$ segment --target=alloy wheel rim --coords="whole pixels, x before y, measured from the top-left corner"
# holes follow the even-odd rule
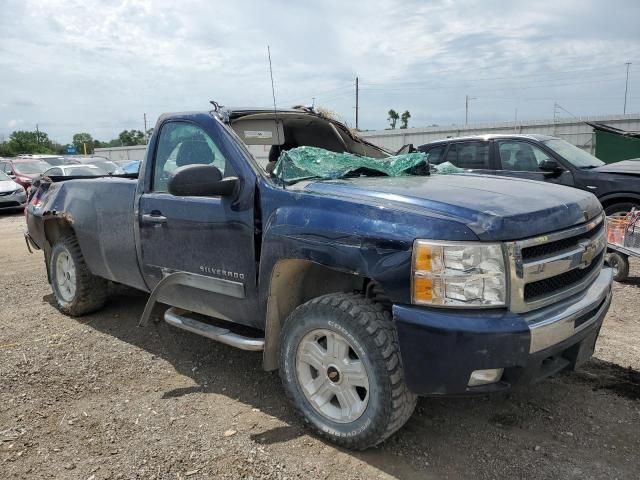
[[[331,330],[317,329],[306,334],[298,345],[296,356],[296,371],[298,382],[305,397],[314,410],[323,416],[337,423],[350,423],[360,418],[366,409],[369,399],[369,380],[366,366],[344,336]]]
[[[56,283],[57,291],[64,301],[71,302],[75,296],[76,288],[76,271],[75,266],[71,257],[68,253],[63,251],[57,256],[56,263]]]

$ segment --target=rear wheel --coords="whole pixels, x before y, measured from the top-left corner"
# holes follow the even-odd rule
[[[339,293],[322,296],[303,304],[292,313],[283,327],[280,372],[285,391],[297,410],[316,433],[335,443],[349,448],[364,449],[380,443],[404,425],[414,410],[417,397],[407,389],[394,326],[389,311],[360,295]]]
[[[51,284],[58,308],[64,313],[75,316],[83,315],[98,310],[104,305],[107,295],[107,281],[92,274],[86,265],[75,236],[71,235],[57,239],[52,249],[49,266]]]

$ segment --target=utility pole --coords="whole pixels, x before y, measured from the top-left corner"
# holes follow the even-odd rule
[[[147,124],[146,113],[143,114],[144,122],[144,133],[145,143],[148,143],[147,130]]]
[[[355,84],[355,127],[356,131],[359,130],[359,81],[358,77],[356,77]]]
[[[626,75],[625,90],[624,103],[623,114],[626,114],[627,98],[628,89],[629,73],[631,62],[627,62],[625,63],[626,67]]]
[[[478,99],[475,97],[469,97],[469,95],[465,95],[465,126],[468,125],[468,121],[469,103],[472,100]]]
[[[40,137],[39,131],[38,124],[36,124],[36,139],[37,145],[39,145]]]

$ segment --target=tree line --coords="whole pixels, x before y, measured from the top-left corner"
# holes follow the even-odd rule
[[[21,154],[65,154],[69,145],[75,146],[77,154],[84,154],[86,149],[86,154],[92,154],[96,148],[145,145],[153,129],[149,129],[146,134],[139,130],[134,129],[130,130],[123,130],[118,137],[107,142],[94,139],[90,133],[82,132],[73,135],[71,144],[61,144],[51,140],[46,132],[40,131],[13,131],[7,140],[0,141],[0,157],[12,157]]]

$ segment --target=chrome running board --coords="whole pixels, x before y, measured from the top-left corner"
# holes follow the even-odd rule
[[[164,319],[167,323],[175,327],[203,336],[212,340],[244,350],[255,351],[262,351],[264,348],[264,338],[247,337],[234,333],[228,329],[208,324],[191,318],[184,315],[190,312],[174,307],[172,307],[165,312]]]

